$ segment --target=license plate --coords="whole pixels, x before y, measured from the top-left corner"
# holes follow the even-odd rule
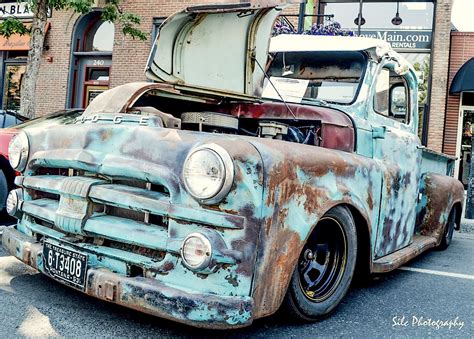
[[[53,278],[78,289],[83,290],[85,289],[85,281],[87,266],[87,255],[45,242],[43,249],[43,263],[46,273]]]

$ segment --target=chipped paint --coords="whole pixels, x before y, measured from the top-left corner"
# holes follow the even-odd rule
[[[394,269],[420,253],[439,244],[451,210],[463,202],[462,185],[449,176],[452,159],[423,149],[417,136],[416,78],[412,68],[404,77],[411,92],[411,121],[406,124],[378,115],[372,106],[377,74],[383,66],[393,66],[394,55],[369,61],[357,100],[350,106],[332,104],[327,107],[291,104],[297,115],[319,126],[318,142],[312,145],[236,134],[208,133],[180,128],[181,124],[166,126],[165,121],[178,121],[170,117],[175,105],[203,107],[247,121],[292,119],[285,104],[274,102],[222,102],[222,92],[203,91],[200,95],[182,93],[179,86],[140,83],[121,86],[103,94],[91,105],[76,125],[29,131],[30,151],[27,168],[17,182],[24,192],[22,215],[15,228],[6,230],[3,236],[3,246],[19,259],[45,273],[42,251],[44,241],[87,255],[88,270],[84,292],[92,296],[151,314],[200,327],[221,328],[248,326],[254,319],[272,314],[280,307],[302,248],[319,220],[333,207],[346,204],[357,217],[357,232],[368,248],[361,248],[359,253],[369,253],[365,263],[370,272],[384,272]],[[223,200],[213,205],[200,204],[185,189],[182,171],[184,162],[191,149],[202,144],[215,144],[227,151],[233,162],[235,176],[228,194]],[[184,239],[194,231],[206,235],[213,247],[208,266],[198,271],[191,270],[182,263],[181,248]],[[169,108],[171,113],[160,112],[152,119],[142,119],[132,115],[141,99]]]

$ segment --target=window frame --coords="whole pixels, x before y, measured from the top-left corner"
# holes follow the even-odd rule
[[[375,103],[376,95],[376,84],[379,78],[379,76],[382,70],[386,69],[390,72],[395,72],[394,71],[392,65],[387,63],[381,67],[377,73],[376,79],[373,84],[374,88],[374,94],[372,99],[372,103],[373,111],[378,115],[391,120],[392,121],[408,126],[411,124],[412,119],[412,115],[411,90],[407,80],[405,76],[397,74],[403,81],[404,86],[406,90],[406,95],[407,99],[405,120],[404,122],[399,120],[394,117],[391,108],[392,90],[400,85],[396,84],[390,85],[390,73],[389,74],[388,100],[388,109],[387,111],[388,115],[386,115],[377,110]]]
[[[350,106],[357,102],[359,98],[363,85],[367,75],[367,71],[369,66],[370,61],[370,57],[366,51],[354,51],[352,52],[361,54],[364,60],[363,66],[361,70],[361,75],[356,90],[352,99],[350,102],[341,102],[328,100],[324,99],[325,102],[336,105],[341,106]],[[272,65],[276,58],[277,54],[282,53],[295,53],[312,52],[310,51],[278,51],[273,53],[269,53],[269,56],[265,68],[265,72],[268,73]],[[336,53],[341,51],[324,51],[324,53]],[[308,101],[300,103],[303,105],[311,105]],[[274,99],[268,98],[262,98],[269,101]],[[265,80],[265,76],[262,80],[262,87]],[[316,51],[322,53],[321,51]]]

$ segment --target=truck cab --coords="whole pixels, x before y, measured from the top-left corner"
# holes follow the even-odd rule
[[[431,247],[446,248],[459,221],[463,199],[463,186],[450,176],[454,159],[423,149],[418,138],[417,83],[413,69],[383,41],[350,37],[278,36],[270,40],[272,25],[284,6],[283,2],[258,2],[190,7],[167,19],[161,28],[145,70],[150,82],[126,84],[100,94],[72,125],[18,133],[9,146],[9,158],[13,168],[23,174],[15,180],[19,188],[9,193],[6,209],[19,220],[15,226],[4,231],[2,245],[18,259],[61,282],[100,299],[198,327],[220,328],[241,327],[285,307],[293,317],[313,321],[329,315],[345,297],[355,273],[389,272]]]

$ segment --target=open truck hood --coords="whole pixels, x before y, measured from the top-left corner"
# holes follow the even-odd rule
[[[261,69],[265,67],[272,28],[275,20],[289,1],[270,0],[266,1],[256,1],[233,4],[206,5],[190,7],[169,17],[162,25],[149,57],[146,72],[147,78],[153,81],[169,83],[182,86],[194,92],[219,92],[223,94],[243,96],[259,96],[264,75]]]

